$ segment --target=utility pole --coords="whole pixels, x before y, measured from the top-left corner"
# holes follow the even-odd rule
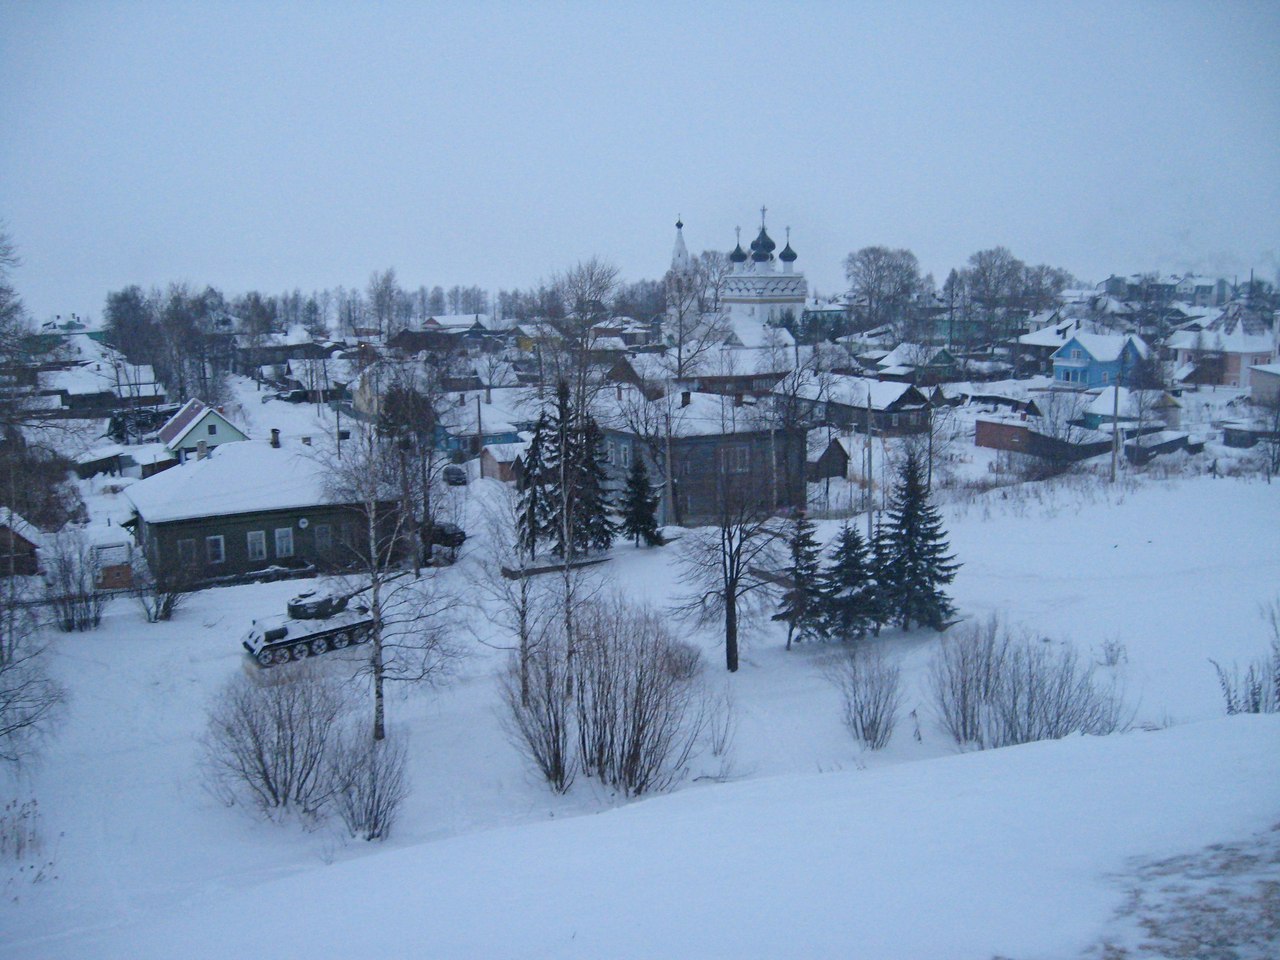
[[[870,543],[873,536],[872,525],[872,480],[873,466],[872,443],[872,407],[870,383],[867,381],[866,424],[866,442],[864,450],[864,460],[865,464],[864,477],[865,481],[864,494],[864,505],[867,515],[867,538]]]
[[[1125,351],[1128,341],[1126,340],[1120,350],[1120,366],[1119,375],[1113,389],[1113,399],[1112,446],[1109,483],[1116,482],[1120,432],[1118,418],[1118,411],[1119,389],[1124,379]]]

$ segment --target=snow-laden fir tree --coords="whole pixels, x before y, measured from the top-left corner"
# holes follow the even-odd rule
[[[649,546],[661,545],[665,542],[658,528],[656,516],[659,499],[650,482],[644,458],[637,449],[629,470],[621,507],[622,533],[634,541],[637,548],[642,540]]]
[[[536,422],[532,437],[524,457],[524,471],[517,518],[517,546],[529,559],[536,556],[539,543],[545,539],[548,508],[543,482],[546,472],[544,457],[545,441],[547,430],[545,413]]]
[[[952,581],[959,567],[949,549],[940,514],[930,503],[919,458],[909,450],[901,470],[898,484],[891,501],[886,536],[888,551],[887,566],[889,613],[905,631],[913,622],[942,630],[955,609],[942,587]]]
[[[543,439],[542,457],[544,468],[540,482],[542,489],[541,496],[544,506],[539,519],[540,533],[551,544],[551,552],[557,557],[572,558],[578,542],[575,531],[578,503],[578,464],[580,456],[580,436],[577,430],[567,382],[561,380],[558,385],[554,402],[542,413]]]
[[[593,550],[604,550],[611,546],[616,532],[605,482],[603,437],[595,420],[574,408],[567,383],[560,381],[554,400],[539,417],[526,459],[526,467],[520,524],[520,543],[533,554],[539,541],[549,543],[552,555],[568,560]]]
[[[815,528],[802,511],[792,521],[787,543],[789,560],[785,572],[792,584],[784,593],[779,611],[772,619],[785,621],[788,626],[786,649],[791,649],[793,639],[805,640],[818,638],[822,632],[822,606],[819,581],[821,548],[814,535]]]
[[[874,577],[870,548],[853,524],[844,524],[837,536],[829,564],[824,567],[819,577],[819,586],[823,629],[828,636],[847,641],[862,638],[876,621],[878,614],[877,586]]]
[[[605,449],[603,435],[593,417],[579,416],[580,425],[576,439],[576,481],[577,513],[574,524],[575,552],[605,551],[610,548],[616,535],[616,524],[610,515],[611,509],[610,499],[605,486],[607,475],[604,467]]]

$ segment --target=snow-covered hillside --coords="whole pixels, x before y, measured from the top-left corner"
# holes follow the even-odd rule
[[[685,791],[593,817],[478,833],[201,895],[157,919],[135,919],[107,932],[26,944],[30,956],[121,958],[347,957],[648,957],[962,958],[1064,956],[1089,947],[1115,907],[1132,859],[1167,856],[1249,833],[1276,814],[1274,787],[1280,780],[1280,716],[1232,718],[1149,733],[1035,744],[876,771],[787,777]]]
[[[993,612],[1098,660],[1104,641],[1118,641],[1126,656],[1102,672],[1120,682],[1138,725],[1170,728],[960,756],[933,725],[922,680],[937,634],[885,632],[878,641],[904,668],[909,687],[903,721],[886,751],[861,753],[840,724],[837,695],[821,674],[825,646],[783,651],[779,625],[765,623],[747,638],[741,672],[727,678],[713,629],[679,628],[706,651],[708,676],[731,687],[739,722],[731,764],[706,756],[675,794],[623,805],[582,779],[567,797],[555,797],[533,778],[501,731],[494,677],[505,655],[481,641],[501,641],[469,605],[468,556],[440,576],[459,591],[457,636],[470,653],[449,685],[391,700],[393,734],[409,739],[413,791],[387,844],[344,843],[333,829],[261,824],[218,804],[200,785],[197,742],[210,696],[247,663],[237,641],[250,619],[278,612],[304,582],[223,588],[198,594],[170,624],[147,625],[134,605],[118,600],[95,633],[54,637],[57,671],[72,692],[68,714],[18,795],[39,798],[47,869],[40,883],[0,874],[0,956],[809,956],[1074,956],[1100,936],[1125,895],[1119,880],[1140,859],[1191,853],[1212,842],[1245,840],[1280,820],[1280,730],[1274,718],[1224,719],[1210,659],[1239,662],[1263,652],[1268,634],[1258,608],[1280,593],[1280,559],[1275,550],[1280,485],[1207,478],[1118,488],[1033,487],[990,494],[944,511],[962,569],[952,591],[963,615],[980,619]],[[664,605],[681,591],[672,557],[679,544],[656,550],[619,549],[602,573],[629,595]],[[487,481],[453,493],[473,532]],[[328,655],[328,670],[349,670],[338,654]]]

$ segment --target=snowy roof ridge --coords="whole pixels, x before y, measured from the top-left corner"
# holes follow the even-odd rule
[[[218,445],[204,459],[175,467],[134,483],[123,493],[146,523],[159,523],[206,517],[311,507],[328,503],[324,484],[325,468],[318,460],[289,445],[274,449],[268,441],[249,441]]]

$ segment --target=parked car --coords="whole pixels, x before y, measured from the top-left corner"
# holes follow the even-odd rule
[[[465,467],[458,464],[448,464],[443,468],[442,476],[445,483],[452,486],[460,486],[467,485],[468,481],[468,477]]]
[[[435,522],[424,528],[422,532],[424,543],[443,546],[452,549],[460,547],[465,541],[467,536],[463,529],[455,524]]]

